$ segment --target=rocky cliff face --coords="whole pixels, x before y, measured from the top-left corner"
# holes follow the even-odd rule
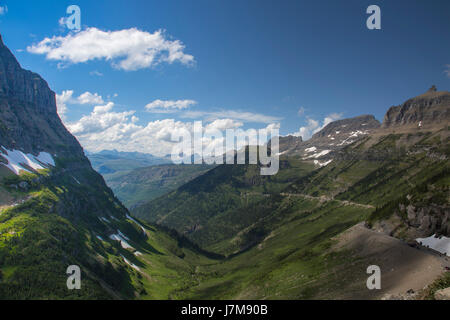
[[[399,238],[409,241],[413,241],[418,238],[426,238],[434,235],[450,237],[450,207],[445,204],[432,204],[424,205],[419,203],[407,204],[400,203],[390,218],[378,222],[372,227],[378,231]]]
[[[424,94],[411,99],[399,106],[391,107],[386,114],[383,123],[383,128],[390,128],[404,126],[430,128],[448,124],[450,120],[450,92],[446,91],[437,91],[434,85],[429,91]]]
[[[289,153],[293,152],[298,148],[300,147],[303,141],[302,137],[300,137],[289,135],[290,136],[279,137],[279,149],[280,153],[284,154],[285,153]]]
[[[16,59],[10,51],[4,44],[0,34],[0,96],[5,96],[9,98],[14,98],[21,101],[32,104],[41,112],[50,113],[56,112],[55,94],[50,90],[46,81],[41,78],[38,74],[22,69]]]
[[[450,236],[450,207],[446,205],[436,205],[432,204],[426,207],[418,205],[409,204],[407,207],[400,206],[400,211],[405,211],[407,215],[407,220],[411,227],[416,228],[420,232],[420,236],[426,237],[430,236],[434,234]]]
[[[24,152],[36,155],[43,151],[64,156],[74,156],[83,157],[83,150],[75,138],[70,134],[62,123],[56,111],[55,93],[50,89],[46,81],[35,73],[22,69],[14,56],[4,44],[0,36],[0,145],[8,149],[19,149]]]

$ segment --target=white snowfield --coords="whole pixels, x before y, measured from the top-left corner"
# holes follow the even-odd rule
[[[448,256],[450,256],[450,238],[443,236],[439,238],[434,235],[433,236],[426,238],[420,238],[416,239],[417,242],[422,245],[430,248]]]
[[[121,255],[125,262],[126,263],[133,268],[138,271],[140,271],[140,268],[134,264],[132,263],[122,255]]]
[[[51,166],[55,166],[55,162],[53,158],[50,154],[46,152],[42,152],[37,156],[30,154],[26,154],[21,151],[17,150],[9,150],[2,146],[1,145],[0,152],[0,156],[4,158],[8,161],[8,164],[0,163],[8,168],[17,175],[19,175],[20,171],[31,172],[27,167],[28,167],[34,170],[37,170],[49,168]],[[2,152],[6,152],[6,154]]]
[[[131,240],[119,230],[118,229],[118,234],[123,238],[127,240]]]
[[[103,217],[99,217],[99,220],[107,223],[111,223],[110,222],[107,218]]]
[[[81,184],[78,179],[76,179],[73,175],[72,177],[75,181],[76,183],[80,185]]]
[[[318,149],[317,148],[313,146],[313,147],[305,149],[305,152],[308,153],[314,152]]]
[[[305,158],[304,159],[318,158],[326,155],[332,151],[330,150],[324,150],[318,153],[316,153]]]
[[[354,132],[351,132],[350,136],[349,137],[349,138],[353,137],[357,137],[361,135],[366,135],[370,133],[367,131],[362,131],[358,130]]]
[[[341,146],[346,144],[350,144],[354,142],[353,138],[357,138],[362,135],[366,135],[369,134],[369,131],[362,131],[358,130],[356,131],[352,131],[347,139],[343,140],[338,146]]]
[[[129,240],[125,235],[118,230],[118,232],[119,233],[110,235],[110,239],[117,241],[119,241],[122,247],[122,248],[127,249],[135,249],[125,240]]]
[[[321,162],[317,160],[314,160],[314,164],[317,165],[319,165],[321,167],[327,166],[329,164],[334,160],[324,161],[326,162]]]
[[[137,224],[142,230],[144,234],[145,235],[146,235],[146,231],[144,227],[132,217],[130,215],[126,214],[126,217],[130,220]]]

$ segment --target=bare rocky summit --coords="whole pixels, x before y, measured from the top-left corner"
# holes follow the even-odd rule
[[[385,128],[389,128],[401,126],[423,127],[424,128],[448,124],[450,119],[450,92],[446,91],[437,91],[436,87],[432,86],[426,93],[408,100],[401,105],[391,107],[385,115],[382,127]]]
[[[333,137],[337,138],[342,137],[348,137],[347,133],[362,132],[368,132],[373,129],[380,127],[380,122],[372,115],[363,115],[352,118],[340,120],[335,121],[329,124],[319,132],[313,135],[312,140],[317,140],[321,138],[328,138]]]
[[[361,139],[380,127],[380,122],[372,115],[363,115],[357,117],[335,121],[327,125],[310,139],[306,141],[302,141],[301,137],[285,137],[280,139],[280,152],[283,154],[300,156],[304,159],[314,161],[314,163],[320,166],[326,165],[332,158],[333,152],[340,150],[349,145]]]

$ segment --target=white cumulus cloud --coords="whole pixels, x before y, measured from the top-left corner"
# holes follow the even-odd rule
[[[77,98],[77,100],[79,103],[80,104],[87,104],[91,105],[98,104],[103,104],[104,102],[103,98],[99,95],[96,93],[93,94],[89,92],[85,92]]]
[[[107,130],[112,127],[116,125],[121,125],[125,124],[130,121],[129,118],[134,115],[135,111],[120,112],[111,112],[114,106],[114,102],[110,102],[105,105],[100,106],[96,106],[90,115],[84,116],[78,121],[74,123],[68,123],[67,126],[70,131],[75,135],[79,134],[80,135],[95,134]]]
[[[193,100],[175,100],[177,101],[169,100],[160,100],[158,99],[146,105],[146,110],[150,112],[157,113],[170,113],[181,110],[186,109],[193,105],[197,104],[197,102]]]
[[[263,114],[250,112],[229,110],[223,110],[219,111],[187,111],[180,116],[186,118],[190,118],[194,119],[203,118],[208,121],[213,121],[217,119],[222,119],[224,118],[237,120],[238,121],[254,123],[263,123],[267,124],[280,122],[279,121],[283,119],[279,117],[265,115]]]
[[[107,149],[116,149],[122,151],[135,151],[152,154],[160,156],[171,154],[178,141],[174,141],[172,137],[181,136],[187,132],[193,137],[194,125],[193,121],[184,122],[173,119],[167,119],[151,121],[144,125],[137,124],[139,120],[134,111],[116,112],[114,109],[115,105],[112,101],[104,105],[95,106],[90,113],[73,122],[65,122],[66,127],[74,134],[83,146],[85,148],[90,151],[96,152]],[[216,119],[215,121],[207,123],[203,123],[203,135],[201,138],[201,144],[206,148],[212,149],[215,145],[225,142],[223,137],[213,138],[207,134],[214,134],[219,131],[225,136],[226,129],[238,129],[244,126],[242,122],[231,119]],[[266,126],[266,130],[274,126],[278,126],[276,123]],[[67,98],[70,94],[66,93],[63,97]]]
[[[312,135],[318,132],[328,125],[330,123],[334,121],[338,120],[342,118],[342,114],[338,113],[333,113],[328,115],[321,121],[320,121],[310,118],[307,119],[307,125],[300,128],[298,132],[292,133],[291,135],[295,136],[299,136],[306,140],[312,137]]]
[[[67,111],[67,103],[71,100],[73,95],[73,91],[71,90],[65,90],[60,94],[56,94],[56,97],[57,111],[59,115],[63,120]]]
[[[31,45],[26,49],[31,53],[45,55],[47,59],[57,61],[68,64],[75,64],[82,63],[94,60],[104,60],[110,62],[113,67],[121,70],[132,71],[152,67],[162,63],[166,63],[171,64],[175,62],[179,62],[185,65],[193,64],[194,58],[192,55],[184,53],[185,45],[179,40],[167,40],[164,33],[161,29],[152,33],[133,28],[114,31],[105,31],[92,27],[74,34],[70,33],[65,36],[54,36],[51,38],[46,38],[36,44]]]
[[[105,103],[101,95],[97,93],[86,92],[77,97],[74,97],[74,90],[65,90],[60,94],[56,94],[56,100],[58,113],[62,119],[66,114],[68,109],[67,105],[69,104],[90,105],[103,104]]]
[[[244,124],[242,122],[236,121],[232,119],[218,119],[208,124],[205,129],[206,132],[211,131],[220,130],[218,131],[223,131],[227,129],[232,129],[242,127]]]

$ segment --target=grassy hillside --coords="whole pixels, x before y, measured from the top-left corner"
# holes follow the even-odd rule
[[[105,232],[104,228],[99,222],[96,209],[117,214],[125,212],[110,194],[100,192],[96,183],[101,181],[95,173],[87,170],[78,171],[76,176],[92,180],[89,187],[81,187],[71,178],[45,171],[35,174],[24,174],[2,178],[2,187],[15,197],[23,200],[0,211],[0,269],[3,276],[0,282],[0,298],[17,299],[36,299],[47,298],[70,299],[103,299],[112,297],[97,279],[102,278],[108,288],[127,296],[133,294],[128,287],[119,288],[122,284],[127,282],[127,275],[120,266],[114,267],[100,257],[108,255],[106,251],[95,247],[94,232]],[[65,271],[69,265],[80,265],[85,279],[81,291],[68,291],[65,284],[67,278]],[[17,190],[11,187],[25,181],[28,186],[26,190]],[[93,203],[92,197],[97,197]]]
[[[345,230],[350,226],[363,220],[370,214],[370,209],[362,209],[358,207],[346,206],[333,201],[323,205],[319,201],[299,198],[287,197],[281,201],[281,207],[278,213],[278,223],[272,224],[272,229],[258,244],[243,252],[218,263],[199,268],[199,272],[203,272],[208,275],[204,281],[197,286],[186,291],[185,297],[196,299],[289,299],[338,298],[343,295],[345,290],[342,284],[351,279],[354,281],[354,274],[349,270],[355,270],[357,260],[345,252],[336,253],[329,249],[333,244],[332,238]]]
[[[256,227],[258,221],[271,215],[281,200],[277,196],[293,179],[308,174],[315,166],[296,159],[289,160],[281,160],[284,171],[274,176],[260,176],[260,168],[256,165],[222,165],[213,169],[184,185],[177,190],[136,208],[132,211],[137,217],[176,229],[201,246],[209,250],[219,243],[225,240],[229,241],[241,231],[249,234],[248,241],[238,244],[229,242],[219,253],[230,253],[244,248],[254,242],[252,233],[258,234]]]
[[[59,174],[57,169],[50,171],[43,170],[37,174],[10,175],[1,179],[2,187],[16,199],[23,199],[23,202],[2,208],[0,212],[0,299],[168,299],[176,296],[178,291],[196,284],[195,265],[202,263],[207,264],[219,257],[202,250],[175,232],[150,225],[144,225],[134,220],[128,219],[126,210],[107,189],[103,189],[95,181],[101,182],[101,178],[91,170],[82,170],[73,173],[79,181],[89,180],[90,184],[78,184],[70,175]],[[69,291],[66,286],[66,270],[69,265],[79,265],[82,271],[82,290]],[[132,247],[124,248],[117,242],[108,237],[116,232],[120,231],[128,238],[127,243]],[[28,190],[16,190],[13,186],[21,182],[27,182]],[[129,264],[137,266],[138,270]]]
[[[418,132],[390,134],[380,134],[367,137],[335,153],[333,162],[326,167],[314,168],[310,163],[294,158],[283,159],[279,174],[273,177],[259,177],[257,166],[220,166],[195,179],[177,190],[137,208],[132,212],[143,219],[174,228],[208,251],[224,254],[228,258],[206,265],[200,265],[195,269],[204,276],[198,284],[180,292],[180,297],[198,299],[208,298],[229,299],[264,299],[355,298],[364,291],[367,262],[349,251],[334,251],[335,237],[361,221],[373,222],[387,219],[395,213],[401,200],[406,199],[418,207],[440,207],[448,205],[450,185],[449,180],[449,129],[445,128],[434,132]],[[406,218],[400,222],[407,227],[410,223]]]
[[[289,187],[287,192],[308,194],[314,196],[334,197],[339,200],[356,202],[375,206],[378,208],[369,219],[370,223],[386,219],[398,211],[400,203],[405,207],[413,203],[417,206],[429,208],[433,206],[442,207],[448,206],[450,194],[450,167],[448,159],[450,155],[449,129],[445,128],[435,132],[422,132],[402,134],[393,134],[385,136],[368,138],[345,149],[340,155],[343,159],[298,180]]]
[[[130,209],[138,204],[150,201],[169,192],[174,190],[180,186],[192,180],[198,176],[213,168],[213,166],[203,165],[179,165],[169,164],[167,165],[158,165],[131,170],[117,172],[110,174],[104,174],[105,181],[119,199]]]

